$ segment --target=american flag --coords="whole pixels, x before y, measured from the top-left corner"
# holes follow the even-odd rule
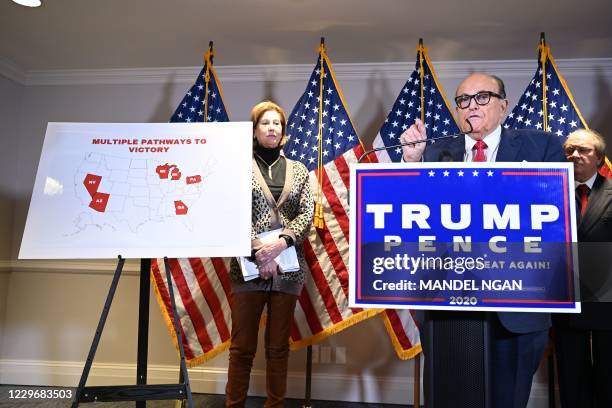
[[[349,163],[354,163],[364,150],[355,130],[326,52],[322,43],[317,62],[306,88],[289,117],[287,129],[288,141],[283,149],[287,157],[304,163],[310,171],[311,186],[323,210],[323,228],[313,227],[304,243],[304,249],[310,275],[299,297],[291,333],[291,344],[294,349],[319,341],[351,325],[377,314],[380,310],[351,309],[348,305],[348,248],[349,226],[348,211]],[[323,130],[319,138],[319,129]]]
[[[231,317],[229,303],[231,288],[229,276],[229,258],[184,258],[180,259],[169,259],[173,289],[182,336],[182,344],[188,366],[193,367],[206,361],[223,351],[229,346],[231,331]],[[205,64],[192,87],[188,91],[172,116],[170,122],[219,122],[230,121],[223,99],[219,82],[212,65],[212,53],[210,49],[204,56]],[[154,289],[164,318],[175,345],[178,347],[172,321],[172,311],[166,279],[164,259],[153,259],[151,272]]]
[[[506,119],[503,125],[505,129],[525,129],[532,128],[547,131],[555,134],[563,140],[573,131],[580,128],[589,128],[577,106],[566,82],[559,72],[549,47],[541,39],[539,49],[538,67],[532,79],[516,105]],[[608,177],[612,177],[612,165],[606,157],[606,163],[599,172]],[[546,103],[543,102],[546,96]]]
[[[209,50],[205,55],[205,64],[197,78],[195,84],[189,89],[171,117],[170,122],[225,122],[229,121],[229,117],[223,101],[221,89],[218,83],[218,79],[212,65],[212,55]]]
[[[427,49],[419,44],[417,51],[416,65],[409,78],[403,87],[373,143],[373,147],[377,148],[385,146],[391,146],[400,143],[399,139],[401,134],[414,123],[417,118],[422,119],[426,129],[428,137],[436,137],[451,134],[458,133],[459,131],[442,89],[439,85],[432,65],[427,54]],[[401,147],[376,152],[379,162],[400,162],[402,155]]]
[[[420,42],[417,49],[416,65],[409,78],[402,88],[373,143],[373,147],[377,148],[399,144],[399,136],[418,119],[422,119],[427,131],[428,137],[436,137],[455,133],[459,131],[443,90],[439,84],[432,65],[427,53],[427,48]],[[387,309],[382,315],[388,332],[395,350],[399,358],[404,359],[412,358],[421,351],[419,330],[415,321],[413,313],[409,310],[397,310]],[[402,155],[401,147],[382,150],[376,152],[378,162],[400,162]]]

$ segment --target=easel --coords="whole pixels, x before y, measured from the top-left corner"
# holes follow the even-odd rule
[[[76,408],[82,402],[97,402],[136,401],[136,408],[145,408],[147,400],[186,400],[189,408],[193,408],[193,402],[182,342],[182,338],[176,318],[177,313],[167,256],[164,260],[167,282],[173,315],[173,323],[179,346],[180,358],[180,370],[181,376],[184,380],[176,384],[147,384],[148,325],[149,313],[150,273],[151,263],[150,259],[141,259],[140,272],[139,316],[138,339],[137,370],[136,385],[98,386],[85,386],[116,289],[126,259],[119,256],[117,266],[114,275],[89,352],[71,408]]]

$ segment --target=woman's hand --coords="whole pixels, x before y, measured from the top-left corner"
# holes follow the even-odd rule
[[[257,264],[262,265],[266,264],[275,259],[283,250],[287,248],[287,244],[284,238],[280,238],[275,241],[270,243],[265,244],[257,251],[255,255]]]
[[[258,264],[259,275],[262,279],[266,280],[272,277],[276,277],[278,272],[278,267],[277,263],[273,260],[269,262],[264,264]]]

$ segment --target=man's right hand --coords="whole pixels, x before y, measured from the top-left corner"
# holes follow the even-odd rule
[[[408,143],[426,139],[427,137],[424,124],[420,119],[417,119],[414,124],[404,131],[400,137],[400,143]],[[414,145],[402,146],[403,156],[403,161],[408,162],[416,162],[421,161],[426,145],[426,143],[419,143]]]

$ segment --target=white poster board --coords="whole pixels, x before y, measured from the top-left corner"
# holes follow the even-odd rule
[[[19,255],[19,259],[115,258],[119,255],[125,258],[248,256],[250,251],[252,154],[252,122],[229,122],[225,123],[169,123],[143,124],[49,123],[47,129]]]

